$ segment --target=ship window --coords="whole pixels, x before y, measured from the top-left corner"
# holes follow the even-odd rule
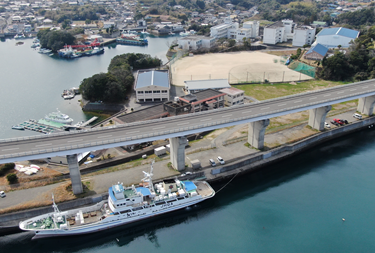
[[[126,201],[130,201],[130,199],[126,199]]]
[[[124,211],[119,212],[122,214],[130,212],[130,210],[126,210]]]
[[[138,208],[134,208],[133,211],[137,211],[143,209],[143,207],[136,207]]]
[[[179,197],[176,199],[180,200],[184,199],[184,197]]]
[[[167,203],[173,202],[178,200],[174,199],[172,200],[167,201]]]
[[[156,206],[161,205],[166,203],[163,201],[155,204]]]
[[[135,199],[132,199],[132,201],[135,201]]]

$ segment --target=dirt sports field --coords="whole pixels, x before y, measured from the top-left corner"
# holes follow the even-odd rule
[[[224,79],[228,79],[230,84],[241,83],[260,82],[264,82],[265,79],[271,82],[286,82],[313,79],[310,77],[290,69],[285,64],[285,59],[278,56],[256,51],[254,52],[240,52],[197,55],[190,57],[185,57],[177,61],[171,66],[172,78],[172,84],[179,86],[184,86],[184,81],[191,80]]]

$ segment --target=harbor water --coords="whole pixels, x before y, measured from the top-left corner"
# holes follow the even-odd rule
[[[107,252],[268,252],[286,252],[290,253],[311,252],[373,252],[375,248],[375,214],[375,203],[374,199],[375,185],[375,171],[373,160],[375,156],[375,131],[371,128],[329,142],[266,168],[258,173],[237,177],[213,198],[201,204],[130,227],[121,227],[117,229],[90,235],[65,238],[31,241],[32,233],[21,233],[0,237],[0,252]],[[101,71],[105,71],[111,58],[117,54],[129,52],[145,52],[163,59],[169,39],[150,38],[148,48],[119,46],[108,50],[102,55],[77,59],[72,61],[61,60],[38,54],[30,49],[31,41],[26,41],[25,45],[15,47],[15,40],[10,40],[0,43],[1,93],[0,91],[1,105],[0,138],[34,134],[36,133],[11,130],[11,126],[30,118],[39,119],[56,108],[69,115],[77,122],[87,117],[79,108],[77,98],[70,101],[62,99],[60,95],[64,89],[79,85],[81,80]],[[216,191],[223,185],[214,185]],[[152,44],[157,45],[151,54]]]
[[[105,47],[105,53],[101,55],[97,55],[69,60],[56,57],[50,57],[44,54],[39,54],[36,50],[31,48],[33,39],[25,39],[23,45],[16,46],[14,39],[0,42],[0,63],[1,79],[0,86],[1,90],[0,95],[1,106],[0,115],[0,139],[23,136],[35,135],[37,133],[29,131],[19,131],[11,129],[12,125],[16,125],[26,120],[33,119],[38,120],[53,112],[58,108],[61,112],[68,115],[75,120],[72,124],[91,118],[93,114],[86,114],[82,111],[78,100],[82,96],[77,96],[71,100],[64,100],[61,96],[63,90],[73,87],[79,87],[82,80],[100,72],[106,72],[112,58],[117,55],[127,53],[143,53],[158,57],[165,63],[167,62],[166,53],[169,47],[176,38],[172,36],[162,38],[148,37],[149,45],[147,46],[110,45]]]

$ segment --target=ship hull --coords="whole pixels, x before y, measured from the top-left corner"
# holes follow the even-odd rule
[[[79,235],[91,234],[121,226],[152,218],[161,215],[175,211],[194,205],[203,201],[209,198],[214,197],[212,196],[204,198],[200,197],[194,200],[191,200],[185,203],[182,203],[178,205],[172,205],[164,209],[157,211],[150,209],[150,212],[141,215],[128,218],[112,220],[107,222],[98,222],[86,227],[79,228],[68,230],[43,230],[35,231],[35,236],[31,239],[39,239],[55,237],[63,237]]]

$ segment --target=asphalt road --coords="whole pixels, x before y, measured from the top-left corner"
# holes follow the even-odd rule
[[[17,140],[12,139],[2,140],[0,143],[0,163],[22,160],[41,158],[52,156],[80,153],[86,151],[108,148],[174,137],[246,123],[288,114],[291,113],[337,103],[371,95],[375,95],[375,79],[372,80],[349,84],[312,92],[303,93],[259,102],[185,115],[154,120],[132,123],[114,127],[102,128],[72,132],[20,138]]]

